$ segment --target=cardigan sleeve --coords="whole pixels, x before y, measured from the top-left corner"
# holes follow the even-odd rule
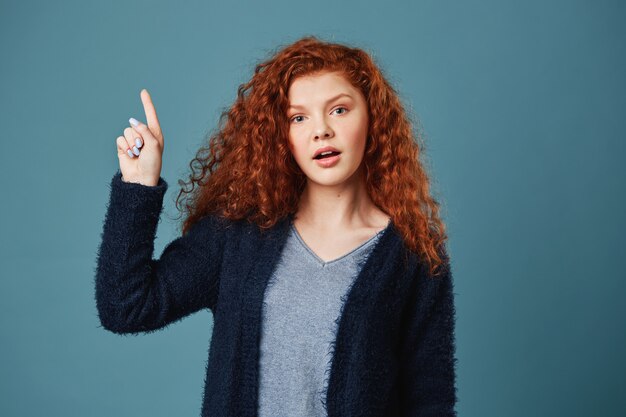
[[[441,273],[434,277],[426,273],[419,276],[416,302],[408,307],[408,332],[405,337],[401,352],[400,391],[402,416],[410,417],[456,417],[455,405],[457,401],[455,343],[455,310],[452,277],[448,255],[444,249]]]
[[[110,196],[102,231],[95,273],[95,299],[100,322],[105,329],[119,334],[149,332],[158,329],[204,308],[213,309],[217,301],[222,252],[222,231],[213,227],[218,219],[207,215],[198,221],[185,234],[170,242],[163,251],[159,259],[153,259],[154,241],[161,211],[164,195],[168,187],[167,182],[161,177],[156,187],[124,182],[118,169],[111,182]]]

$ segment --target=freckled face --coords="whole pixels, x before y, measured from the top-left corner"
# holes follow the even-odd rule
[[[289,147],[297,163],[309,180],[322,185],[338,185],[351,178],[361,165],[365,149],[368,131],[368,112],[366,100],[360,90],[352,86],[339,72],[327,72],[322,74],[300,77],[293,81],[288,91],[289,107],[288,113],[289,123]],[[340,152],[338,159],[332,166],[323,166],[324,160],[314,160],[315,151],[326,146],[334,147]]]

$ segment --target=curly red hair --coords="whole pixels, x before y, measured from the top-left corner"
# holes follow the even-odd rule
[[[439,216],[439,203],[430,193],[429,177],[420,159],[421,135],[414,133],[398,96],[369,55],[361,49],[323,41],[313,36],[307,36],[277,51],[270,59],[257,65],[251,80],[239,86],[237,99],[231,108],[220,113],[218,131],[210,136],[207,145],[200,148],[190,164],[189,184],[180,180],[181,190],[176,200],[177,208],[184,195],[186,216],[182,229],[185,234],[194,223],[207,214],[215,214],[234,220],[246,219],[262,228],[269,228],[285,216],[296,212],[300,195],[306,183],[306,177],[297,164],[288,146],[289,121],[287,117],[288,89],[297,77],[325,72],[339,72],[354,86],[360,89],[366,99],[369,113],[368,139],[364,156],[366,187],[373,202],[390,217],[409,249],[428,263],[433,275],[441,264],[447,229]]]

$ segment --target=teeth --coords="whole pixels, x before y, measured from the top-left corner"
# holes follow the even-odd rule
[[[332,153],[332,151],[325,151],[327,152],[322,152],[321,155],[326,155]]]

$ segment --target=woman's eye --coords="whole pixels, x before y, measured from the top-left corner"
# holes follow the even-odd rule
[[[295,116],[290,119],[291,122],[295,122],[297,118],[301,118],[304,116]],[[334,110],[335,111],[340,110],[344,110],[344,114],[348,109],[343,107],[339,107]],[[342,114],[341,112],[340,114]]]

